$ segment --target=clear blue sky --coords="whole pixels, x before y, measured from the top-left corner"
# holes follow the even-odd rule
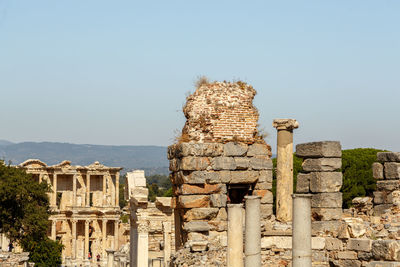
[[[400,0],[311,1],[150,1],[48,0],[22,1],[0,0],[0,138],[16,142],[27,141],[54,141],[97,144],[168,145],[173,142],[174,130],[183,128],[184,119],[181,109],[187,93],[194,90],[193,84],[197,76],[205,75],[214,80],[241,79],[253,85],[258,92],[254,102],[260,112],[260,123],[270,135],[267,140],[276,151],[276,131],[271,125],[274,118],[296,118],[301,126],[295,133],[295,143],[323,140],[340,140],[344,148],[371,147],[400,151]]]

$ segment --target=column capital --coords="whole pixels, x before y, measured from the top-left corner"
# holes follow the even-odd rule
[[[85,222],[85,226],[90,224],[90,219],[86,219]]]
[[[56,219],[52,219],[52,225],[56,225],[57,221]]]
[[[295,129],[299,127],[299,123],[294,119],[274,119],[273,124],[272,124],[274,128],[275,128],[278,130],[291,130]]]
[[[144,221],[138,221],[137,224],[137,229],[139,233],[148,233],[150,229],[149,224],[150,223],[146,220],[142,220]]]

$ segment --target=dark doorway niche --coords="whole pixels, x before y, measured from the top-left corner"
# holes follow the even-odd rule
[[[251,194],[250,190],[251,190],[250,184],[230,184],[232,185],[228,185],[228,193],[229,203],[232,204],[239,204],[244,202],[244,197]]]

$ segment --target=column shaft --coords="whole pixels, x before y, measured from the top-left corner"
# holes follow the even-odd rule
[[[276,211],[277,219],[284,222],[291,221],[292,219],[292,201],[291,196],[293,193],[293,135],[292,131],[284,130],[278,130],[277,160],[277,179],[276,196],[277,200],[276,205]]]
[[[170,259],[171,255],[171,222],[163,222],[163,230],[164,248],[163,252],[164,256],[164,266],[169,266]]]
[[[137,255],[137,267],[148,267],[148,222],[149,221],[146,220],[139,222],[138,229],[138,243],[137,250],[138,248]]]
[[[107,201],[107,176],[105,175],[103,175],[103,205],[106,205]]]
[[[119,239],[118,241],[119,233],[119,220],[115,220],[114,223],[114,250],[118,251]]]
[[[77,200],[77,193],[76,174],[74,174],[73,177],[73,205],[74,207],[78,204],[75,203],[77,203],[76,198]]]
[[[88,173],[87,172],[86,181],[87,179],[86,184],[86,206],[89,207],[90,205],[90,174]]]
[[[228,204],[228,237],[227,260],[227,266],[232,267],[244,267],[243,260],[243,214],[242,210],[243,204]]]
[[[246,196],[245,199],[245,246],[245,267],[261,267],[261,229],[260,206],[260,196]]]
[[[114,267],[114,255],[115,251],[113,250],[107,250],[107,267]]]
[[[103,257],[106,257],[106,252],[107,246],[105,245],[107,245],[106,241],[107,242],[106,238],[107,236],[107,220],[104,219],[102,222],[102,251]]]
[[[115,206],[117,206],[118,208],[119,204],[119,182],[120,176],[119,172],[117,172],[115,178],[116,176],[115,197]]]
[[[72,220],[72,259],[76,259],[76,237],[77,239],[76,232],[76,228],[77,222],[76,220]]]
[[[52,241],[53,240],[56,240],[56,225],[57,221],[56,220],[52,220],[51,236]]]
[[[293,267],[311,267],[312,263],[311,233],[311,194],[293,194],[293,225],[292,248],[292,253]]]
[[[85,243],[84,247],[85,245],[84,255],[84,259],[87,259],[89,254],[89,220],[85,220]]]
[[[52,206],[55,207],[57,206],[57,179],[57,175],[55,172],[53,175],[53,183],[52,187],[53,191],[52,198]]]

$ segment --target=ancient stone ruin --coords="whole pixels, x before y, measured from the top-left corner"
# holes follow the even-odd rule
[[[64,161],[57,165],[49,166],[39,160],[32,159],[24,162],[18,166],[24,169],[34,177],[38,182],[45,181],[50,185],[52,190],[49,194],[51,214],[50,218],[51,226],[49,236],[54,240],[60,240],[64,247],[62,254],[63,262],[70,264],[87,264],[91,255],[93,263],[97,260],[97,255],[100,256],[101,261],[105,261],[108,249],[118,250],[120,246],[119,239],[120,210],[119,203],[119,173],[122,168],[116,167],[107,167],[97,162],[87,166],[72,166],[69,161]]]

